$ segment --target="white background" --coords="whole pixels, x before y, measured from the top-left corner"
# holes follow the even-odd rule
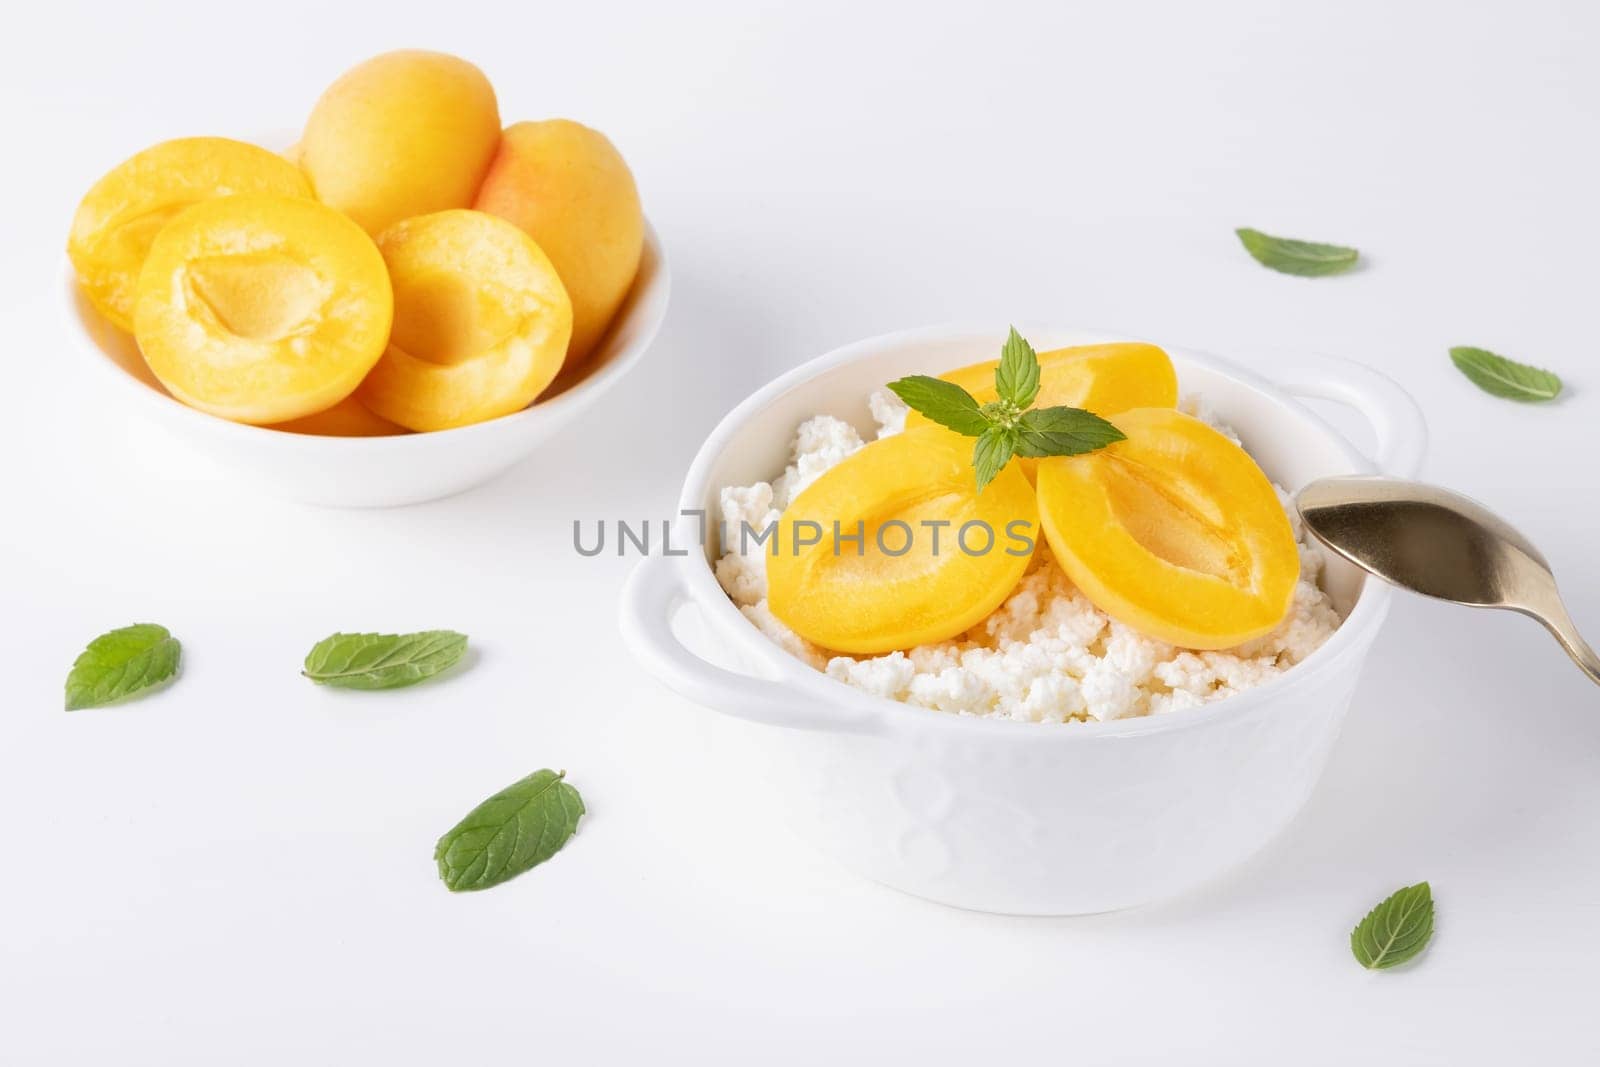
[[[1592,1062],[1600,1046],[1593,1019],[1600,907],[1600,696],[1529,621],[1402,599],[1373,655],[1328,773],[1292,830],[1236,876],[1170,904],[1082,920],[1019,920],[956,912],[856,880],[790,837],[743,756],[748,729],[674,698],[636,669],[616,642],[615,598],[630,561],[575,557],[570,521],[665,514],[696,445],[734,402],[779,372],[850,339],[945,319],[1039,320],[1116,329],[1246,357],[1270,376],[1272,352],[1309,347],[1380,365],[1421,398],[1434,434],[1426,475],[1500,508],[1548,552],[1579,620],[1600,638],[1600,356],[1593,327],[1600,241],[1600,14],[1585,3],[1111,4],[529,3],[36,6],[8,23],[0,80],[7,134],[0,288],[4,327],[0,790],[0,1061],[9,1064],[566,1063],[1061,1062]],[[433,505],[370,513],[317,510],[258,497],[93,392],[61,319],[61,251],[74,203],[97,175],[142,146],[173,136],[293,131],[324,84],[361,57],[405,45],[470,56],[495,79],[506,121],[566,114],[602,128],[625,150],[676,268],[673,306],[658,346],[591,419],[491,486]],[[430,860],[434,838],[488,793],[540,766],[566,767],[591,809],[576,840],[550,864],[491,893],[451,896]],[[389,695],[318,691],[296,675],[306,648],[334,629],[466,630],[478,651],[465,672]],[[137,619],[164,622],[186,646],[182,680],[156,697],[115,709],[63,714],[61,679],[88,638]],[[1347,930],[1383,894],[1426,877],[1439,900],[1438,936],[1419,966],[1374,976],[1349,958]],[[1447,362],[1450,344],[1482,345],[1563,372],[1571,394],[1553,407],[1526,408],[1479,394]],[[1234,242],[1235,225],[1362,247],[1367,270],[1310,282],[1262,270]]]

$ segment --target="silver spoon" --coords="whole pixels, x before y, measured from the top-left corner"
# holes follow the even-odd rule
[[[1514,610],[1540,621],[1591,680],[1600,685],[1600,656],[1581,638],[1559,595],[1549,563],[1525,537],[1486,508],[1465,496],[1429,485],[1376,476],[1333,477],[1312,482],[1297,494],[1298,508],[1309,529],[1335,552],[1367,571],[1402,588],[1461,605]]]

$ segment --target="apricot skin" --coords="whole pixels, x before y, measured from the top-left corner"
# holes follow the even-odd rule
[[[166,141],[137,153],[98,180],[83,198],[74,217],[67,249],[82,287],[92,303],[110,322],[131,333],[136,287],[142,265],[158,232],[172,217],[194,203],[219,196],[251,192],[309,198],[312,191],[302,174],[290,163],[264,148],[224,138],[200,137]]]
[[[218,198],[197,204],[176,216],[154,240],[138,283],[133,335],[150,369],[168,391],[191,406],[223,418],[254,424],[279,423],[327,410],[351,394],[382,354],[394,317],[392,291],[383,260],[371,238],[345,216],[315,201],[253,194]]]
[[[394,288],[395,314],[389,346],[357,392],[361,402],[379,416],[418,432],[454,428],[510,414],[532,403],[561,370],[571,334],[572,306],[553,265],[531,238],[505,220],[477,211],[459,209],[403,220],[377,239]]]
[[[479,68],[456,57],[427,51],[398,51],[377,56],[347,71],[324,92],[310,115],[298,148],[299,163],[321,201],[347,214],[374,236],[404,218],[470,205],[495,152],[501,134],[495,91]]]
[[[638,271],[643,242],[643,217],[637,188],[626,162],[605,135],[571,120],[516,123],[506,129],[473,206],[514,223],[533,238],[555,266],[573,303],[573,331],[566,364],[577,367],[593,353],[627,294]]]
[[[402,435],[409,432],[405,428],[391,422],[372,412],[352,396],[325,410],[293,420],[272,424],[266,428],[287,432],[313,436],[354,437],[372,437]]]

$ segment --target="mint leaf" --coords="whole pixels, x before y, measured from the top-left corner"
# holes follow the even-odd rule
[[[68,711],[102,706],[142,692],[171,678],[179,668],[181,645],[164,626],[153,624],[136,624],[108,632],[94,639],[75,660],[65,684],[65,707]]]
[[[1461,346],[1450,348],[1450,357],[1457,368],[1479,388],[1495,396],[1525,402],[1541,402],[1553,399],[1559,395],[1563,387],[1561,379],[1554,373],[1512,360],[1480,348]]]
[[[305,659],[302,675],[319,684],[346,688],[370,690],[407,686],[439,673],[458,662],[466,651],[467,637],[460,633],[440,630],[401,635],[369,633],[363,634],[336,633],[315,645]]]
[[[440,877],[451,892],[485,889],[508,880],[551,858],[572,836],[586,809],[577,790],[563,781],[565,773],[541,769],[483,801],[437,842],[435,855]]]
[[[925,375],[913,375],[889,383],[887,387],[909,406],[933,421],[966,436],[978,436],[987,430],[990,424],[974,398],[958,385],[941,379]]]
[[[998,400],[981,406],[963,388],[943,379],[922,375],[907,376],[890,383],[888,388],[925,417],[959,433],[977,438],[973,461],[978,489],[981,493],[1015,455],[1032,458],[1057,455],[1079,455],[1125,438],[1111,423],[1085,410],[1063,406],[1031,410],[1041,388],[1041,368],[1034,348],[1012,326],[995,371]]]
[[[1415,957],[1426,947],[1433,933],[1434,908],[1429,883],[1421,882],[1416,885],[1400,889],[1373,908],[1351,933],[1351,949],[1361,966],[1374,970],[1394,967]]]
[[[1035,350],[1012,326],[1003,348],[996,372],[996,385],[1000,400],[1012,404],[1018,409],[1025,409],[1035,401],[1040,388],[1040,367]]]
[[[1017,426],[1016,454],[1028,458],[1079,455],[1125,439],[1125,435],[1110,422],[1084,409],[1062,406],[1028,410],[1022,414]]]
[[[1357,262],[1360,253],[1354,248],[1270,236],[1254,229],[1240,228],[1235,231],[1247,251],[1261,264],[1282,273],[1307,277],[1327,276],[1342,273],[1352,268]]]
[[[977,489],[980,494],[986,487],[1003,469],[1013,456],[1016,442],[1015,431],[999,427],[992,427],[979,436],[975,445],[973,463],[977,478]]]

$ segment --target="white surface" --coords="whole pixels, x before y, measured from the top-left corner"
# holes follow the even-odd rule
[[[667,695],[616,650],[615,598],[628,563],[574,558],[570,521],[667,511],[695,446],[731,404],[776,373],[849,339],[947,318],[1057,319],[1158,336],[1270,364],[1274,345],[1314,346],[1381,364],[1423,400],[1435,437],[1426,475],[1501,508],[1553,559],[1579,622],[1600,631],[1594,264],[1600,179],[1600,12],[1579,3],[782,5],[603,5],[291,5],[270,10],[54,4],[27,11],[0,67],[10,146],[0,288],[7,328],[0,584],[9,684],[0,723],[0,1062],[29,1064],[426,1063],[481,1061],[792,1063],[916,1055],[920,1061],[1451,1062],[1588,1062],[1600,1046],[1590,1007],[1600,914],[1600,695],[1528,621],[1401,599],[1367,670],[1325,779],[1284,839],[1235,877],[1169,905],[1088,920],[1010,920],[953,911],[859,881],[801,847],[773,818],[730,722]],[[570,430],[509,475],[469,495],[397,512],[325,512],[245,494],[192,455],[91,403],[58,319],[59,254],[76,197],[107,166],[160,137],[293,125],[337,71],[370,52],[417,43],[467,53],[496,79],[507,119],[565,113],[606,129],[629,156],[674,265],[673,308],[658,347],[611,396],[592,437]],[[566,767],[591,808],[575,843],[543,869],[490,893],[455,898],[438,886],[432,841],[482,796],[539,766]],[[470,670],[437,685],[377,696],[314,691],[294,671],[307,646],[333,628],[463,628],[480,649]],[[116,710],[61,713],[60,680],[88,637],[137,618],[165,622],[186,642],[185,677],[162,696]],[[1419,967],[1369,976],[1349,959],[1347,930],[1382,894],[1428,877],[1440,906],[1437,940]],[[1573,394],[1554,408],[1525,409],[1479,394],[1447,364],[1446,346],[1494,348],[1563,371]],[[1369,270],[1309,282],[1264,272],[1236,247],[1234,225],[1362,246]]]

